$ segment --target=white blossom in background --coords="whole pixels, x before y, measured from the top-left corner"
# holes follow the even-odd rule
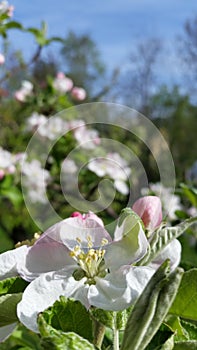
[[[26,124],[27,130],[30,131],[36,131],[38,127],[44,123],[48,122],[47,121],[47,117],[42,114],[36,113],[38,112],[33,112],[31,116],[27,119]]]
[[[182,210],[182,206],[180,201],[180,197],[174,194],[172,188],[163,186],[163,184],[161,183],[150,183],[148,188],[143,188],[141,191],[141,195],[145,195],[153,193],[155,195],[160,197],[162,202],[163,211],[164,215],[168,217],[171,221],[172,220],[176,219],[176,216],[175,211],[180,210]]]
[[[47,123],[43,123],[39,126],[38,131],[39,134],[43,137],[45,137],[51,140],[56,140],[60,135],[61,137],[62,133],[68,131],[68,123],[63,120],[62,118],[57,117],[53,117],[49,119],[48,119]]]
[[[61,168],[62,172],[68,174],[75,174],[77,172],[78,168],[75,162],[71,159],[65,159],[62,163]]]
[[[80,146],[81,147],[85,149],[93,149],[100,144],[100,139],[98,131],[94,129],[88,129],[85,124],[84,125],[77,127],[73,130],[73,134],[76,140]]]
[[[8,1],[4,0],[0,2],[0,15],[7,14],[8,17],[12,17],[13,15],[14,7],[13,5],[9,5]]]
[[[0,54],[0,65],[3,65],[5,62],[5,57],[1,52]]]
[[[71,79],[65,76],[66,75],[62,72],[59,72],[53,82],[53,86],[59,93],[63,94],[71,90],[73,86],[73,83]]]
[[[41,167],[41,163],[37,160],[33,160],[30,162],[25,161],[23,164],[22,169],[21,169],[24,176],[23,178],[23,182],[27,189],[28,193],[29,196],[33,203],[37,202],[44,203],[47,201],[46,195],[45,195],[47,184],[50,182],[51,178],[49,172]]]
[[[30,81],[24,80],[23,80],[21,84],[21,88],[19,90],[15,91],[15,94],[14,95],[16,100],[20,101],[21,102],[25,102],[26,98],[32,94],[33,89],[33,85]]]
[[[71,96],[78,101],[83,101],[86,97],[86,91],[82,88],[78,87],[74,87],[71,92]]]
[[[95,173],[97,176],[102,177],[107,175],[108,176],[112,179],[114,180],[114,185],[117,190],[121,193],[125,195],[129,194],[129,188],[126,183],[131,172],[131,170],[128,166],[128,164],[118,153],[114,152],[115,153],[109,153],[104,157],[100,157],[92,159],[90,161],[88,164],[88,169]]]

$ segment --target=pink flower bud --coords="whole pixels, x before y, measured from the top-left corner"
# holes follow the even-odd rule
[[[8,8],[7,16],[8,15],[10,17],[14,16],[13,15],[14,9],[15,9],[13,5],[10,5]]]
[[[64,79],[65,78],[65,74],[62,72],[58,72],[56,76],[57,79]]]
[[[4,55],[0,53],[0,65],[3,65],[5,62],[5,56]]]
[[[4,170],[2,169],[0,169],[0,180],[2,180],[4,178],[5,174]]]
[[[21,102],[25,102],[26,97],[25,93],[21,90],[17,90],[14,95],[14,96],[16,100]]]
[[[83,101],[86,97],[86,92],[83,88],[75,87],[74,87],[71,92],[72,97],[77,100],[79,101]]]
[[[156,196],[147,196],[140,198],[134,203],[132,208],[141,218],[146,228],[152,230],[159,226],[162,220],[162,206],[160,198]]]
[[[71,217],[78,217],[82,219],[83,217],[83,215],[79,212],[73,212],[71,215]]]

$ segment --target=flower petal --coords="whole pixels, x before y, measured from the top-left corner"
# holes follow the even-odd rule
[[[170,261],[171,271],[175,270],[179,264],[180,263],[181,255],[181,249],[182,251],[181,243],[176,239],[175,239],[165,247],[157,256],[157,257],[148,265],[154,269],[157,269],[166,259],[170,259]]]
[[[91,305],[92,305],[105,310],[110,310],[117,311],[129,306],[131,301],[131,292],[127,285],[126,276],[123,269],[119,270],[109,274],[104,278],[95,277],[96,285],[90,285],[88,293],[88,299]]]
[[[75,265],[75,261],[70,257],[68,248],[61,242],[60,236],[60,232],[61,226],[64,221],[62,221],[50,227],[45,233],[44,232],[41,236],[32,247],[30,247],[28,252],[24,261],[19,264],[18,269],[21,277],[28,281],[32,281],[42,273],[59,270],[67,267],[69,268],[73,265]]]
[[[111,238],[109,234],[105,229],[104,227],[99,224],[96,220],[91,219],[88,217],[84,219],[79,217],[72,217],[74,218],[69,218],[65,220],[62,223],[60,232],[60,236],[62,241],[69,249],[73,249],[78,243],[77,244],[77,239],[80,239],[82,248],[88,248],[88,242],[87,237],[90,236],[93,244],[93,247],[100,247],[102,239],[105,238],[110,242],[111,242]]]
[[[127,308],[134,303],[141,293],[145,287],[147,283],[154,273],[154,270],[148,267],[137,267],[125,266],[116,271],[109,274],[103,279],[96,277],[96,285],[91,285],[88,294],[88,298],[91,304],[97,307],[105,310],[109,310],[118,311]]]
[[[76,281],[72,276],[69,277],[65,275],[64,279],[57,278],[54,272],[50,272],[42,275],[29,284],[25,290],[21,301],[17,307],[17,314],[20,321],[28,328],[35,332],[38,332],[37,319],[38,314],[54,304],[54,302],[59,299],[60,296],[63,295],[67,297],[73,296],[75,295],[81,297],[80,290],[84,285],[86,278],[84,278],[80,281]],[[84,299],[84,292],[83,297]]]
[[[144,231],[140,222],[136,216],[131,214],[127,214],[123,213],[123,222],[120,217],[119,221],[121,224],[117,226],[115,233],[115,237],[119,239],[106,246],[105,247],[106,252],[104,257],[106,264],[111,270],[115,270],[121,267],[121,266],[130,264],[135,262],[141,259],[145,255],[147,248],[149,244],[146,238]]]
[[[17,276],[18,274],[18,270],[17,265],[20,264],[21,261],[24,261],[24,259],[27,253],[29,248],[25,245],[20,247],[6,252],[1,254],[0,257],[0,280],[5,279],[11,277]]]
[[[144,196],[146,197],[139,198],[134,204],[132,208],[142,219],[146,228],[152,230],[158,226],[159,226],[162,220],[162,206],[160,198],[156,196]]]

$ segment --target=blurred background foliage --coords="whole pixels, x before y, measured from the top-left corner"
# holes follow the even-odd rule
[[[49,118],[64,109],[80,103],[103,101],[121,103],[136,109],[150,119],[159,129],[168,143],[172,154],[176,170],[177,184],[177,190],[175,195],[180,204],[175,210],[175,215],[169,219],[173,225],[190,215],[196,215],[197,201],[197,170],[194,164],[197,160],[197,144],[196,140],[197,126],[197,102],[196,98],[197,80],[197,17],[189,19],[185,24],[182,36],[178,37],[176,50],[182,63],[180,74],[180,83],[175,85],[171,82],[163,85],[161,77],[162,73],[162,53],[163,49],[162,40],[153,38],[139,43],[134,47],[128,49],[128,61],[126,67],[118,67],[110,72],[102,58],[96,43],[89,34],[77,34],[72,30],[64,37],[60,38],[54,37],[48,39],[45,22],[38,28],[23,28],[23,25],[1,14],[1,20],[2,52],[5,58],[5,63],[0,65],[0,147],[14,154],[24,151],[33,133],[25,131],[28,118],[35,112]],[[33,233],[38,229],[31,219],[24,204],[20,186],[20,178],[7,173],[0,181],[0,195],[1,211],[0,226],[1,252],[11,248],[19,241],[32,237]],[[53,202],[54,207],[62,217],[68,216],[75,209],[70,207],[62,196],[60,186],[57,178],[61,160],[77,145],[71,134],[68,138],[60,140],[52,152],[54,162],[46,164],[53,177],[53,183],[49,188],[49,197]],[[109,137],[127,145],[131,145],[143,163],[148,175],[149,183],[158,183],[160,179],[156,169],[151,162],[151,157],[140,141],[126,133],[120,133],[115,127],[110,130],[98,130],[102,136]],[[34,36],[37,47],[30,60],[26,62],[23,52],[13,51],[12,44],[9,40],[9,32],[13,28],[24,32],[24,40],[27,31]],[[70,93],[58,94],[53,84],[58,72],[62,72],[73,81],[75,86],[84,88],[87,96],[82,100],[75,98]],[[196,228],[189,231],[182,239],[183,247],[183,264],[197,266],[196,249]],[[89,171],[81,174],[81,189],[85,197],[94,200],[100,177]],[[116,217],[127,202],[127,195],[117,192],[113,206],[101,214],[106,223]],[[16,97],[16,93],[21,87],[23,80],[31,82],[33,91],[22,102]],[[55,41],[59,43],[59,54],[54,55],[50,48],[50,44]],[[158,194],[150,188],[149,193]]]

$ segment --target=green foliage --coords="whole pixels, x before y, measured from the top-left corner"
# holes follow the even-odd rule
[[[197,312],[196,314],[197,306],[197,301],[196,297],[197,293],[197,269],[193,269],[184,273],[182,281],[176,297],[172,306],[170,309],[170,314],[176,315],[190,320],[197,321]]]
[[[8,325],[17,321],[18,319],[16,313],[16,307],[18,303],[21,299],[22,297],[22,293],[16,293],[14,294],[10,294],[2,295],[0,298],[0,312],[1,316],[0,321],[0,327]]]
[[[28,284],[28,282],[24,281],[22,278],[18,277],[11,277],[0,281],[0,295],[7,294],[9,294],[23,292],[26,287]]]
[[[44,311],[42,314],[43,319],[50,325],[55,328],[64,332],[72,332],[76,333],[85,338],[91,341],[93,340],[93,328],[92,321],[89,314],[84,306],[78,301],[76,301],[62,297],[61,296],[60,301],[56,301],[53,306],[48,310]]]
[[[55,329],[51,326],[47,324],[43,316],[41,314],[38,319],[39,328],[42,338],[42,343],[43,349],[60,350],[93,350],[95,349],[93,345],[74,332],[65,332],[59,331]]]

